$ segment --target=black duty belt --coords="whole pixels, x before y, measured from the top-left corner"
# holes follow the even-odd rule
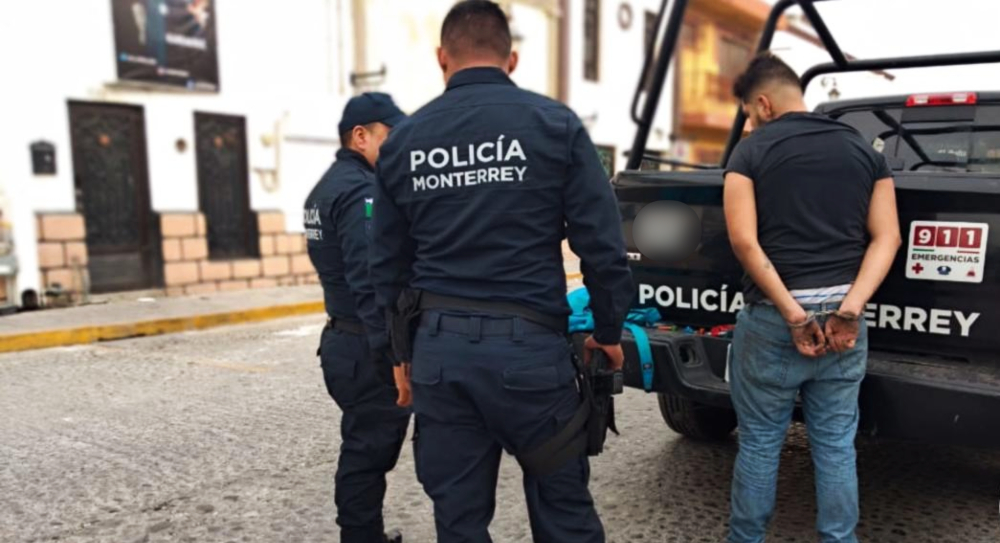
[[[560,334],[566,334],[568,329],[567,317],[558,317],[539,312],[515,303],[472,299],[440,295],[425,291],[420,295],[420,310],[426,310],[431,309],[462,310],[499,315],[507,315],[520,317],[532,322],[546,327]]]
[[[328,318],[326,327],[328,328],[359,335],[364,335],[365,331],[364,327],[360,322],[342,319]]]
[[[412,340],[415,323],[422,319],[421,313],[427,310],[456,310],[500,316],[518,317],[568,337],[567,317],[557,317],[539,312],[515,303],[471,299],[441,295],[413,289],[404,289],[397,300],[395,312],[390,313],[390,337],[397,360],[412,360]],[[597,455],[603,446],[607,426],[603,424],[606,419],[593,416],[598,410],[590,372],[576,360],[578,384],[582,396],[580,406],[565,426],[547,441],[517,456],[519,462],[526,471],[541,476],[554,472],[573,459],[585,454]],[[497,327],[493,332],[507,333],[505,326],[509,325],[512,332],[514,323],[496,323]],[[443,315],[437,325],[448,324]],[[481,322],[477,327],[477,333],[482,333]]]

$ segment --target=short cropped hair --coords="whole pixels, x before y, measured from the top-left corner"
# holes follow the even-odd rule
[[[351,129],[340,135],[341,145],[342,148],[348,148],[354,144],[353,132],[354,126]],[[369,132],[373,131],[378,123],[370,123],[362,126]]]
[[[744,103],[762,86],[768,83],[776,82],[800,87],[800,80],[794,70],[778,57],[770,52],[763,52],[753,58],[744,72],[738,76],[733,86],[733,93],[735,97]]]
[[[488,54],[505,59],[510,56],[512,48],[512,38],[507,16],[497,4],[488,0],[465,0],[456,4],[448,13],[443,23],[441,33],[441,45],[449,54],[459,57],[471,54]]]

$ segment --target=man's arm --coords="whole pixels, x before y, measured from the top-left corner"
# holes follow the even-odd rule
[[[734,253],[750,277],[766,296],[777,308],[787,322],[795,323],[806,319],[805,312],[788,290],[759,243],[757,227],[757,214],[753,181],[742,174],[731,172],[725,176],[724,193],[724,209],[729,237]]]
[[[592,349],[609,346],[604,350],[617,368],[623,361],[620,344],[622,326],[634,294],[634,287],[627,261],[625,244],[617,202],[606,174],[591,140],[577,118],[573,116],[570,122],[570,163],[568,179],[564,189],[565,216],[569,246],[580,257],[584,283],[589,292],[595,321],[595,332],[586,345],[585,355]]]
[[[825,340],[821,329],[814,322],[810,323],[806,312],[790,293],[759,243],[757,225],[757,214],[753,181],[745,175],[731,171],[725,175],[724,192],[724,209],[729,237],[735,254],[749,276],[779,311],[792,330],[796,345],[802,354],[808,356],[820,356],[824,351]]]
[[[884,178],[875,183],[868,215],[867,226],[871,240],[862,263],[859,274],[841,306],[842,311],[859,315],[863,313],[865,306],[886,277],[902,242],[898,219],[893,178]]]
[[[372,229],[372,242],[369,246],[369,272],[375,293],[376,303],[382,313],[387,316],[395,310],[397,300],[401,291],[409,285],[412,275],[412,265],[415,259],[415,243],[409,235],[410,229],[409,221],[401,211],[386,186],[386,176],[391,174],[391,169],[384,168],[384,159],[380,159],[376,167],[376,174],[374,182],[374,195]],[[398,391],[397,406],[406,407],[412,406],[412,391],[410,381],[410,360],[394,360],[393,376]],[[382,157],[387,155],[387,145],[382,145]]]
[[[867,221],[867,227],[871,240],[863,260],[858,276],[841,305],[840,313],[850,321],[856,321],[861,318],[866,305],[888,274],[902,241],[899,226],[893,178],[889,177],[878,180],[874,186]],[[857,325],[847,326],[831,320],[827,327],[832,348],[839,352],[853,347],[853,341],[857,335]]]
[[[409,235],[410,225],[386,187],[384,175],[388,173],[383,167],[380,159],[374,184],[374,196],[372,226],[372,242],[369,249],[370,276],[375,293],[376,303],[383,311],[394,308],[401,290],[409,285],[412,274],[412,265],[415,259],[415,244]]]
[[[375,303],[375,294],[369,276],[368,255],[369,237],[365,223],[369,220],[367,216],[367,201],[371,192],[364,187],[359,187],[344,194],[341,203],[333,210],[339,243],[344,257],[346,270],[345,277],[353,296],[358,314],[364,325],[368,336],[369,347],[373,353],[383,353],[388,347],[388,338],[385,325],[384,314]]]

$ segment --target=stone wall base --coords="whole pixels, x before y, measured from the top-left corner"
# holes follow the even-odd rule
[[[43,213],[37,215],[38,249],[40,280],[43,292],[61,292],[72,301],[86,288],[88,255],[84,217],[78,213]]]
[[[165,288],[168,295],[191,295],[256,288],[266,288],[320,283],[307,254],[304,234],[286,232],[284,214],[276,211],[265,211],[257,214],[260,256],[252,258],[226,259],[210,259],[204,216],[200,213],[161,213],[161,227],[163,248]]]
[[[286,232],[284,214],[276,211],[258,212],[259,257],[232,259],[214,259],[210,258],[204,214],[196,212],[167,212],[160,214],[164,288],[167,295],[193,295],[247,289],[312,284],[318,284],[319,280],[306,252],[306,242],[303,234]],[[78,301],[86,288],[88,255],[84,217],[77,213],[41,213],[37,215],[40,282],[43,292],[60,291],[71,301]]]

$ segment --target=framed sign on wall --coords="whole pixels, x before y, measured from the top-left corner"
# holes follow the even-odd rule
[[[117,76],[120,81],[148,83],[204,91],[218,91],[219,85],[214,0],[112,0],[116,52]]]

